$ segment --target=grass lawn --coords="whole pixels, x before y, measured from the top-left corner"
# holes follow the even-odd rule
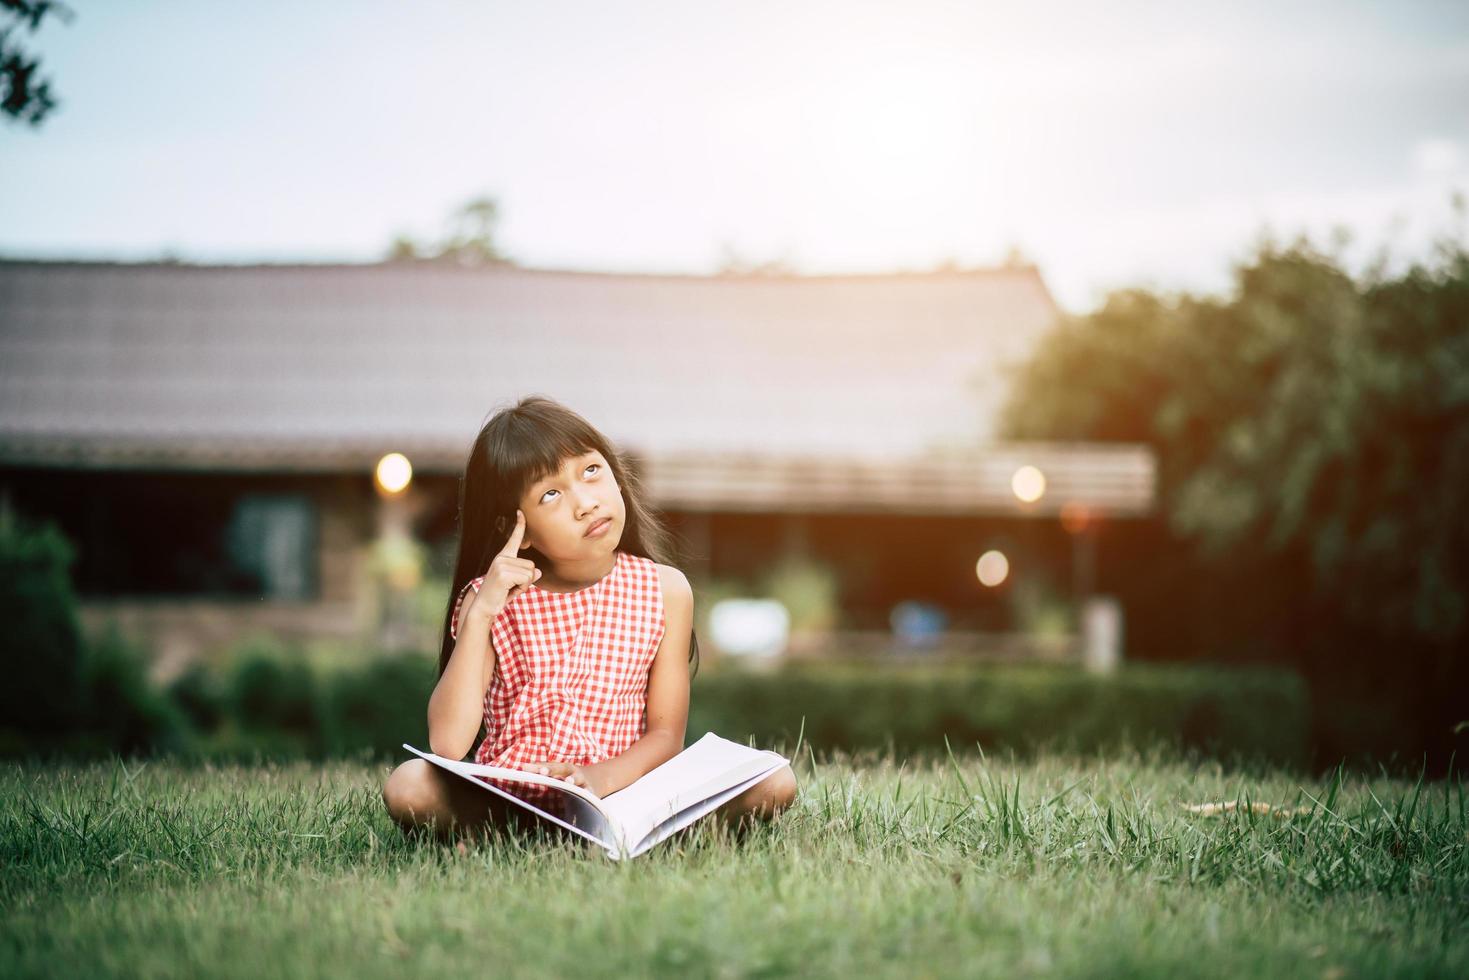
[[[1277,773],[1188,765],[1167,756],[1053,757],[1014,763],[972,756],[914,765],[872,755],[819,761],[804,750],[796,765],[803,792],[797,808],[738,840],[708,821],[624,864],[572,843],[508,834],[462,855],[443,845],[405,839],[387,818],[378,793],[386,766],[353,763],[186,767],[163,760],[51,767],[10,763],[0,770],[0,976],[460,976],[955,976],[1469,976],[1469,833],[1463,780],[1425,784],[1349,775],[1305,783]],[[1237,799],[1299,809],[1291,813],[1192,813],[1183,804]]]

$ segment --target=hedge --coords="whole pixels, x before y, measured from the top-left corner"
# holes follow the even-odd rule
[[[891,749],[900,755],[944,752],[946,739],[955,751],[1030,751],[1043,747],[1081,751],[1162,743],[1215,755],[1298,765],[1308,761],[1310,703],[1302,680],[1290,672],[1213,667],[1129,665],[1111,677],[1097,677],[1066,667],[997,665],[938,668],[821,666],[794,666],[765,674],[732,669],[702,671],[692,687],[688,737],[692,740],[707,731],[760,745],[795,748],[798,736],[817,753]],[[196,722],[196,752],[207,755],[367,756],[378,759],[403,759],[402,741],[427,747],[426,704],[435,679],[430,658],[408,655],[372,658],[356,668],[322,673],[280,663],[278,655],[255,651],[236,662],[220,683],[209,684],[198,672],[181,679],[169,693]],[[199,723],[213,717],[213,730]]]
[[[945,752],[945,738],[954,751],[1031,751],[1044,747],[1079,751],[1163,743],[1216,755],[1297,765],[1308,762],[1311,712],[1308,690],[1299,675],[1289,671],[1184,665],[1127,665],[1110,676],[1096,676],[1062,665],[990,665],[940,667],[800,665],[765,673],[727,671],[700,676],[694,687],[688,732],[695,737],[707,730],[741,740],[753,737],[757,745],[795,745],[798,736],[816,750],[892,750],[899,755]]]

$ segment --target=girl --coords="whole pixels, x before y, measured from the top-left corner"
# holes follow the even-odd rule
[[[638,482],[609,442],[578,414],[548,398],[533,395],[493,415],[474,441],[461,486],[461,533],[438,665],[439,679],[427,706],[430,750],[451,759],[463,759],[484,727],[474,761],[552,774],[604,797],[630,784],[684,749],[691,661],[698,670],[690,585],[681,571],[666,563],[669,535],[641,498]],[[460,831],[477,836],[494,826],[521,819],[522,810],[416,757],[393,770],[382,791],[389,812],[405,831],[427,826],[442,840]],[[795,778],[787,765],[715,811],[732,824],[744,817],[769,819],[794,802]],[[545,808],[559,795],[520,784],[496,784]]]

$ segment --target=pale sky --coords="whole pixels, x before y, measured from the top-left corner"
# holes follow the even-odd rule
[[[1002,3],[620,2],[107,2],[68,0],[78,14],[70,25],[54,18],[23,42],[39,53],[63,104],[42,128],[0,126],[0,256],[215,261],[361,261],[379,258],[396,232],[436,238],[458,204],[482,194],[500,201],[499,245],[524,266],[620,271],[713,272],[728,249],[750,262],[782,259],[804,272],[856,272],[998,262],[1012,244],[1036,262],[1062,307],[1081,312],[1121,285],[1219,290],[1263,230],[1325,238],[1338,225],[1355,232],[1349,263],[1384,245],[1400,256],[1422,254],[1433,234],[1452,231],[1451,190],[1469,191],[1469,2]]]

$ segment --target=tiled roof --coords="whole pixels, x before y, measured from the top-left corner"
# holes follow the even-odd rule
[[[1058,312],[1034,268],[882,275],[737,277],[610,274],[505,268],[469,269],[426,264],[207,266],[140,264],[0,262],[0,462],[54,465],[365,469],[385,451],[404,451],[421,471],[456,472],[478,428],[494,410],[525,394],[545,393],[578,410],[620,445],[649,460],[819,457],[890,461],[987,442],[1004,392],[1003,366],[1024,357]]]
[[[493,406],[525,393],[543,392],[570,404],[615,439],[646,451],[680,448],[911,451],[985,435],[996,401],[994,367],[1024,350],[1055,313],[1050,298],[1034,270],[897,276],[753,278],[617,275],[403,265],[222,267],[0,263],[0,425],[6,435],[141,437],[204,448],[213,440],[263,445],[315,444],[325,451],[359,438],[382,444],[444,443],[464,447]]]
[[[644,479],[651,495],[662,507],[687,510],[841,512],[972,515],[979,514],[1060,515],[1068,505],[1081,505],[1089,515],[1135,517],[1151,512],[1156,470],[1150,448],[1134,445],[1000,443],[897,461],[844,457],[705,454],[688,453],[649,459]],[[1044,489],[1039,499],[1021,503],[1011,484],[1018,469],[1033,466],[1044,475]]]

